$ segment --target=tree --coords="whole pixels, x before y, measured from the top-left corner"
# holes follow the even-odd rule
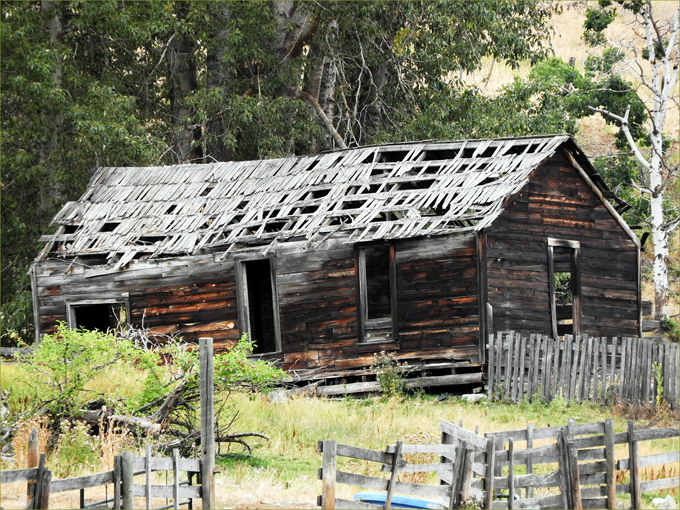
[[[200,2],[46,1],[38,2],[1,2],[1,98],[2,146],[2,332],[31,338],[32,314],[28,268],[40,249],[38,240],[61,205],[80,196],[94,167],[256,159],[315,153],[336,147],[363,145],[379,141],[432,136],[446,118],[471,120],[500,104],[486,101],[473,91],[461,92],[459,73],[475,69],[486,55],[515,65],[524,59],[537,60],[549,54],[548,38],[553,4],[520,0],[460,2],[292,2]],[[414,120],[424,114],[433,120],[421,134]],[[517,129],[534,130],[539,123],[524,122],[519,115]],[[456,110],[453,114],[436,110],[439,103]]]
[[[610,75],[612,80],[618,79],[617,73],[630,72],[635,75],[641,87],[650,94],[650,104],[645,105],[648,121],[642,125],[633,119],[635,104],[619,102],[617,107],[608,107],[596,102],[591,104],[589,109],[617,122],[629,147],[642,169],[642,179],[634,185],[640,192],[649,197],[650,209],[649,221],[654,249],[653,276],[655,291],[656,317],[662,321],[668,318],[668,264],[670,235],[678,228],[678,210],[668,210],[667,192],[678,176],[678,162],[669,158],[670,141],[663,137],[668,112],[673,104],[677,106],[679,16],[680,7],[676,7],[673,15],[668,20],[656,15],[653,1],[616,2],[636,17],[631,36],[628,40],[610,41],[604,37],[604,31],[615,18],[618,12],[612,2],[599,2],[599,9],[589,9],[586,14],[585,39],[594,45],[602,45],[610,48],[609,55],[615,55]],[[613,86],[604,91],[609,94]],[[673,148],[677,152],[677,142]]]

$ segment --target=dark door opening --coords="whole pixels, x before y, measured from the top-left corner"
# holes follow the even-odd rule
[[[247,305],[251,339],[255,342],[254,353],[259,354],[277,351],[275,304],[275,296],[270,259],[244,262],[248,300]]]
[[[99,331],[104,332],[116,330],[120,325],[125,323],[125,308],[123,304],[117,303],[99,303],[101,304],[81,305],[73,306],[74,318],[75,322],[74,327],[94,331]]]

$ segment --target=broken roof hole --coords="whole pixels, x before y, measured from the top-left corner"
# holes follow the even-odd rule
[[[454,159],[458,155],[459,151],[457,150],[427,150],[421,161],[432,161],[447,160]]]
[[[100,232],[113,232],[120,224],[120,222],[105,222],[101,229],[100,228]]]
[[[287,222],[281,221],[277,222],[274,222],[268,223],[265,227],[264,231],[268,233],[275,232],[280,232],[285,227],[286,223]]]
[[[428,189],[432,187],[432,186],[436,181],[436,179],[423,179],[419,180],[411,181],[411,185],[413,186],[413,189]]]
[[[319,206],[317,205],[315,206],[311,206],[303,207],[300,212],[300,214],[312,214],[316,212],[319,208]]]
[[[136,242],[135,240],[135,245],[152,245],[163,241],[167,238],[164,236],[141,236]]]
[[[330,193],[330,188],[328,189],[322,189],[313,191],[312,194],[311,198],[322,198],[326,196]]]
[[[215,183],[211,183],[201,192],[200,196],[203,197],[207,196],[215,187]]]
[[[63,234],[73,234],[77,232],[81,227],[80,225],[64,225],[63,228]]]
[[[170,205],[166,211],[165,214],[172,214],[177,209],[177,205],[173,205],[175,204],[171,205]]]
[[[399,162],[403,161],[408,154],[408,151],[400,150],[395,150],[391,151],[382,151],[380,161],[384,163],[395,162]]]
[[[342,208],[345,209],[358,209],[362,207],[365,203],[365,201],[363,200],[355,200],[353,201],[347,201],[343,202],[343,204]]]

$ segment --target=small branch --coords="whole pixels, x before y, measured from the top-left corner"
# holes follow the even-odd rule
[[[347,147],[344,141],[337,131],[319,103],[312,95],[305,91],[297,89],[295,93],[296,97],[302,97],[311,105],[325,126],[336,142],[342,149],[346,149]]]
[[[615,114],[607,110],[588,106],[589,109],[607,116],[619,122],[630,147],[639,163],[648,171],[652,170],[649,162],[644,158],[630,132],[628,119],[630,110],[630,106],[629,105],[624,116],[622,117]]]
[[[145,86],[155,73],[163,61],[168,50],[169,46],[176,35],[175,31],[167,41],[160,58],[158,62],[154,68],[141,85],[139,91],[137,95],[138,97],[141,95],[142,91]]]

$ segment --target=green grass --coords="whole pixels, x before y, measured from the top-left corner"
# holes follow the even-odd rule
[[[497,402],[469,403],[454,397],[440,401],[434,396],[353,399],[349,398],[336,400],[301,398],[294,398],[285,403],[274,403],[265,395],[232,394],[218,422],[225,425],[237,411],[238,417],[228,433],[254,432],[266,435],[269,439],[245,438],[253,448],[251,456],[243,455],[243,448],[235,444],[220,444],[221,453],[231,453],[218,460],[218,469],[222,472],[217,476],[218,506],[246,507],[253,497],[276,501],[314,501],[319,489],[316,473],[321,464],[321,454],[316,451],[318,441],[335,439],[338,443],[381,450],[401,439],[407,444],[439,443],[441,434],[439,425],[441,418],[462,425],[471,431],[478,425],[480,434],[495,431],[525,429],[532,422],[535,427],[564,426],[570,418],[577,423],[592,423],[614,418],[616,432],[626,430],[626,415],[611,409],[588,403],[570,404],[558,399],[549,404],[542,402],[512,404]],[[145,373],[128,366],[107,369],[89,384],[91,390],[123,398],[132,398],[142,390]],[[19,364],[2,362],[0,377],[2,388],[10,391],[10,409],[13,413],[26,409],[34,397],[28,389]],[[677,442],[667,440],[646,442],[640,445],[642,456],[677,449]],[[377,465],[366,463],[350,463],[350,459],[341,459],[337,468],[364,474],[377,475]],[[77,448],[68,449],[65,444],[61,451],[65,459],[60,459],[57,448],[49,461],[51,465],[70,463],[77,464]],[[650,416],[645,420],[636,420],[636,426],[645,426],[658,416]],[[617,457],[627,457],[627,452],[617,449]],[[3,464],[3,470],[15,467]],[[82,459],[94,464],[93,459]],[[340,497],[351,496],[340,492]]]

